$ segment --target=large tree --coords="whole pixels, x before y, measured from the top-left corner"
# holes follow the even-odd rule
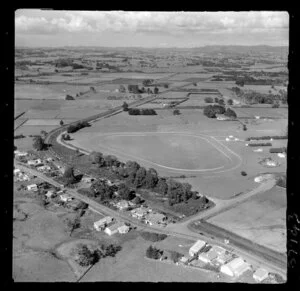
[[[101,164],[101,163],[103,159],[103,154],[99,152],[93,151],[94,152],[90,153],[89,158],[93,164]]]
[[[124,111],[128,111],[129,110],[129,106],[125,101],[122,106],[123,110]]]
[[[158,181],[158,174],[156,170],[152,168],[149,168],[146,174],[145,180],[145,184],[146,188],[150,189],[154,189]]]
[[[168,185],[166,181],[167,180],[163,178],[159,178],[159,179],[155,188],[155,190],[159,193],[163,195],[166,195],[168,190]]]
[[[36,136],[35,138],[34,136],[33,148],[39,151],[43,150],[45,148],[45,144],[43,138],[40,136]]]
[[[137,171],[135,177],[134,186],[137,187],[141,187],[145,185],[145,183],[146,173],[147,173],[145,168],[144,167],[140,167]]]

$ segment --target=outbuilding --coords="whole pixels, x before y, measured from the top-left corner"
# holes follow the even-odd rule
[[[119,232],[119,228],[124,225],[124,223],[118,222],[114,224],[112,224],[112,225],[105,228],[104,232],[111,236],[112,235],[118,232]]]
[[[211,248],[208,252],[202,253],[199,254],[198,259],[205,263],[210,263],[216,258],[217,258],[218,255],[216,251]]]
[[[97,231],[101,231],[102,230],[110,223],[115,219],[109,216],[106,217],[105,217],[95,222],[94,223],[94,227]]]
[[[64,194],[60,195],[60,199],[65,202],[69,202],[69,201],[73,200],[73,197],[70,195],[66,193],[67,194]]]

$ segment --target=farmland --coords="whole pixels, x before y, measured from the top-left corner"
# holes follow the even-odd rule
[[[15,122],[15,137],[22,134],[26,137],[13,140],[19,151],[32,149],[33,137],[60,127],[62,122],[66,124],[101,113],[123,105],[124,101],[132,108],[136,107],[130,103],[147,98],[152,99],[137,107],[143,109],[155,108],[156,115],[130,115],[125,110],[98,120],[70,135],[70,139],[59,146],[69,145],[114,156],[121,162],[134,161],[147,169],[154,168],[159,176],[167,181],[171,178],[182,183],[189,183],[198,194],[204,195],[219,207],[231,202],[258,187],[254,179],[264,173],[280,174],[286,171],[287,164],[286,159],[268,151],[273,147],[287,147],[287,140],[264,140],[273,145],[252,147],[247,145],[255,142],[246,140],[250,137],[285,135],[287,130],[288,108],[280,99],[277,108],[269,104],[256,103],[249,105],[231,89],[235,87],[253,91],[259,94],[278,94],[280,89],[286,92],[287,72],[272,78],[272,73],[284,71],[285,67],[280,55],[277,64],[252,63],[252,59],[258,58],[250,52],[241,58],[235,53],[229,53],[232,59],[227,65],[228,53],[214,56],[214,52],[155,50],[106,49],[90,50],[86,48],[45,50],[42,58],[26,55],[31,49],[21,49],[16,59],[15,102],[15,117],[24,112]],[[31,194],[14,189],[15,218],[13,246],[14,250],[13,269],[15,281],[62,281],[75,282],[81,270],[74,268],[71,249],[81,242],[98,243],[115,243],[122,246],[122,250],[114,258],[101,259],[81,280],[85,282],[92,281],[200,282],[231,281],[225,277],[217,277],[215,273],[186,268],[145,258],[145,252],[150,243],[140,237],[138,229],[127,234],[110,236],[93,230],[93,222],[105,216],[88,211],[81,219],[81,228],[71,236],[66,231],[64,219],[75,214],[61,207],[44,209]],[[285,211],[286,203],[285,190],[276,186],[270,190],[257,194],[236,206],[209,218],[207,222],[276,251],[284,253],[286,244]],[[209,104],[204,100],[209,97],[223,99],[225,108],[231,108],[237,115],[237,119],[226,121],[205,117],[203,108]],[[152,244],[158,247],[187,254],[194,241],[177,237],[169,236],[165,240]],[[141,194],[148,206],[167,212],[166,196],[154,192],[145,193]],[[246,76],[261,79],[273,78],[276,85],[237,85],[237,79]],[[79,70],[70,66],[61,67],[57,65],[62,58],[83,65]],[[185,209],[200,201],[196,199],[176,204]],[[79,169],[90,157],[83,155],[75,160]],[[277,163],[275,167],[267,167],[262,161],[267,158]],[[99,172],[109,172],[108,168],[98,168]],[[136,91],[131,91],[129,85],[138,86]],[[80,183],[80,187],[87,188],[88,184]],[[234,64],[241,64],[242,68],[235,68]],[[233,99],[233,105],[229,104],[228,99]],[[33,62],[24,65],[22,61]],[[267,75],[261,76],[261,70]]]

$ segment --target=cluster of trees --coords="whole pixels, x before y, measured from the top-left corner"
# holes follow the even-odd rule
[[[106,201],[108,201],[115,197],[115,193],[114,193],[117,189],[117,187],[115,186],[109,186],[106,182],[101,180],[96,180],[98,181],[93,182],[90,188],[92,196],[101,202]]]
[[[87,267],[96,263],[102,258],[110,256],[110,257],[114,257],[116,253],[117,253],[122,249],[121,246],[117,246],[112,244],[106,246],[102,244],[97,248],[93,250],[90,249],[87,245],[81,244],[77,246],[77,255],[75,260],[80,266]]]
[[[89,127],[91,126],[88,122],[84,121],[80,122],[76,123],[78,124],[72,125],[74,124],[69,125],[68,129],[67,127],[67,132],[69,133],[73,133],[85,127]]]
[[[203,113],[204,115],[210,118],[215,118],[216,116],[216,114],[224,114],[225,112],[226,111],[224,106],[220,105],[209,105],[204,108]]]
[[[203,100],[207,103],[214,103],[214,101],[212,97],[207,97]]]
[[[143,86],[147,87],[148,86],[152,85],[154,82],[154,80],[152,79],[146,79],[144,80],[143,81]]]
[[[156,111],[153,109],[143,109],[135,108],[131,108],[129,109],[128,110],[128,114],[131,115],[157,115]],[[124,107],[123,108],[124,110]]]
[[[175,109],[173,112],[173,115],[180,115],[180,110],[179,109]]]
[[[146,251],[146,257],[157,260],[158,259],[160,259],[163,253],[164,252],[152,246],[149,246]]]
[[[167,197],[169,201],[169,205],[184,202],[191,198],[198,199],[197,192],[191,190],[192,186],[188,183],[181,183],[172,179],[160,177],[155,169],[151,168],[147,170],[134,161],[128,161],[125,163],[118,161],[116,157],[112,156],[103,156],[103,154],[98,152],[94,152],[89,155],[92,162],[100,167],[114,167],[114,172],[123,180],[125,180],[125,185],[119,185],[119,189],[111,189],[111,187],[107,187],[104,182],[98,181],[94,182],[91,187],[92,192],[96,194],[95,197],[101,196],[101,200],[110,199],[113,197],[113,193],[118,190],[118,194],[123,198],[127,200],[133,199],[135,195],[125,186],[136,188],[143,188],[151,190]]]
[[[63,176],[63,180],[64,180],[66,184],[71,185],[69,184],[73,184],[77,182],[77,178],[75,176],[74,171],[74,167],[67,167],[64,172]]]
[[[65,98],[65,100],[74,100],[76,99],[72,96],[67,94]]]

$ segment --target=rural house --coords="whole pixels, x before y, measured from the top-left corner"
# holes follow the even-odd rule
[[[267,278],[268,278],[269,275],[268,271],[262,268],[258,268],[253,275],[254,280],[258,282],[261,282]]]
[[[128,233],[130,229],[130,227],[124,224],[125,225],[120,226],[118,229],[119,233],[122,234]]]
[[[37,170],[40,171],[47,171],[51,170],[51,167],[47,165],[45,165],[37,167]]]
[[[198,259],[205,263],[211,263],[213,260],[217,258],[218,254],[212,247],[208,252],[202,253],[199,254]]]
[[[117,208],[121,210],[124,210],[130,207],[130,206],[129,202],[125,200],[120,200],[122,201],[119,201],[116,205]]]
[[[145,216],[145,222],[150,225],[159,224],[161,224],[165,222],[167,218],[166,216],[160,213],[150,213]]]
[[[26,163],[29,165],[38,166],[38,165],[42,165],[42,160],[41,159],[37,159],[35,160],[30,160]]]
[[[206,242],[201,240],[198,240],[189,250],[189,255],[192,256],[196,255],[199,252],[203,249],[206,244]]]
[[[236,258],[224,265],[222,265],[220,271],[225,274],[233,277],[234,276],[238,277],[248,270],[250,270],[251,269],[249,264],[244,261],[241,257],[237,257],[239,258]]]
[[[55,191],[54,190],[51,190],[47,191],[48,192],[44,195],[48,198],[50,198],[54,195]]]
[[[17,168],[15,169],[14,170],[14,175],[19,175],[21,172],[21,170]]]

